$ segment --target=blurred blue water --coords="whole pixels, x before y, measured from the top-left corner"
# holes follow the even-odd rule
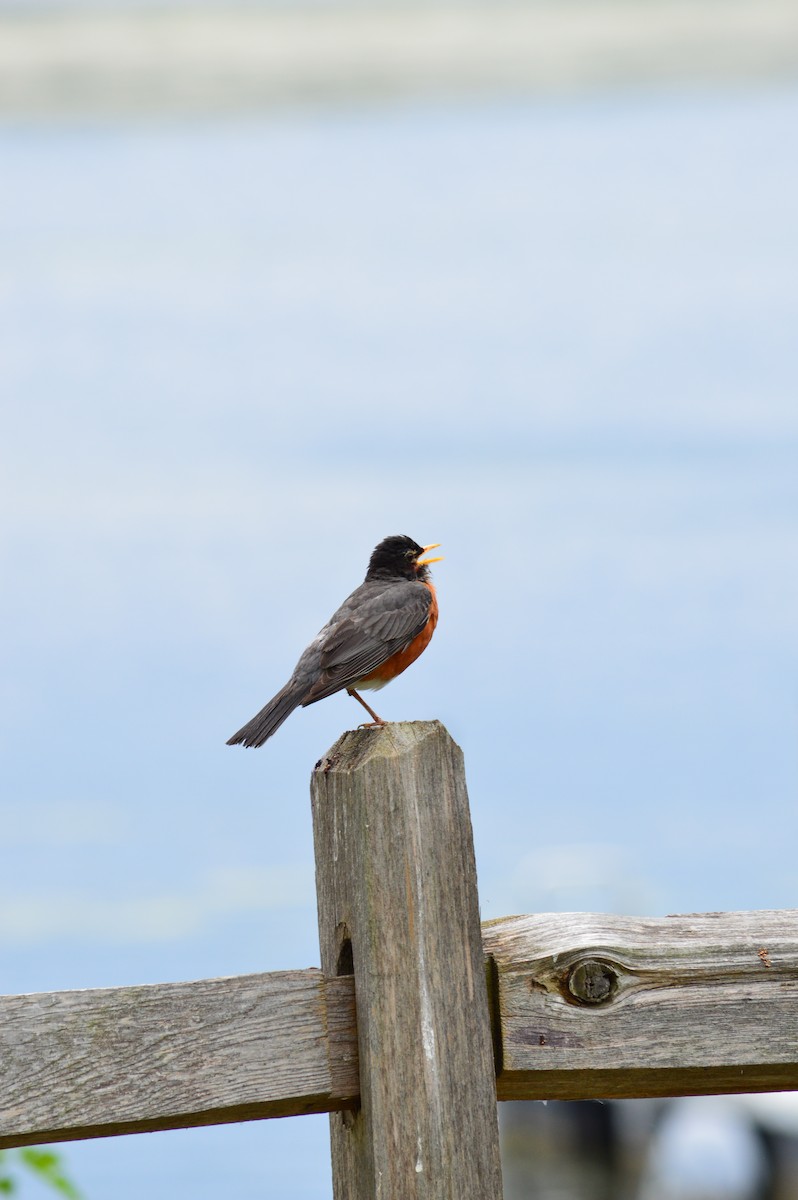
[[[371,545],[389,532],[442,543],[440,628],[425,658],[379,699],[386,718],[442,718],[467,754],[484,915],[552,907],[664,911],[792,906],[796,893],[796,736],[798,327],[798,168],[789,148],[798,117],[797,88],[287,114],[228,122],[4,127],[0,132],[0,313],[3,681],[0,685],[1,809],[6,848],[0,890],[3,991],[98,986],[310,965],[317,961],[307,786],[311,764],[358,715],[342,697],[296,715],[258,755],[228,750],[223,741],[281,685],[302,646],[361,577]],[[328,1196],[326,1121],[308,1120],[88,1143],[69,1152],[88,1195]]]

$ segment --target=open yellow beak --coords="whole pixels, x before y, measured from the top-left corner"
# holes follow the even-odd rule
[[[426,566],[439,561],[443,561],[443,556],[435,556],[437,557],[425,559],[420,558],[416,559],[417,565]],[[441,543],[435,543],[422,548],[422,553],[426,554],[427,552],[439,547]]]

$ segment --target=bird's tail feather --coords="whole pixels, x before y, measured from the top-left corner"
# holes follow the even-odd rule
[[[291,680],[269,703],[227,741],[227,745],[242,745],[246,747],[259,747],[267,741],[301,702],[304,693]]]

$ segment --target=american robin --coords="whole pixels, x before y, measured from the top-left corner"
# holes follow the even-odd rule
[[[414,662],[428,645],[438,621],[438,603],[429,575],[429,565],[441,558],[421,559],[422,555],[440,544],[423,547],[407,536],[391,536],[378,543],[371,556],[365,580],[345,601],[302,654],[289,681],[262,710],[229,739],[227,745],[262,746],[298,705],[304,707],[344,689],[364,706],[376,726],[386,724],[360,696],[356,689],[377,689],[384,686]]]

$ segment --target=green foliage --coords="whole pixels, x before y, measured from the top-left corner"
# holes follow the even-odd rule
[[[31,1147],[13,1151],[0,1151],[0,1194],[8,1195],[17,1191],[22,1178],[19,1174],[20,1167],[28,1171],[68,1200],[81,1200],[81,1193],[64,1173],[61,1157],[50,1149],[36,1147]]]

